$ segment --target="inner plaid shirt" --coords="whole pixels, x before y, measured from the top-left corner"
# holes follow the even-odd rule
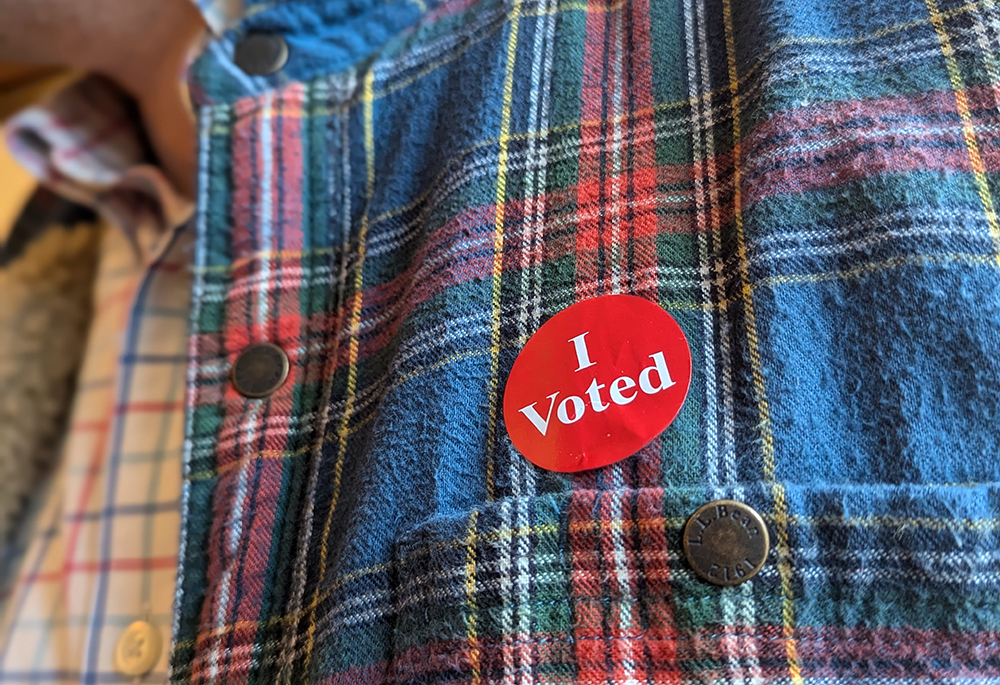
[[[95,286],[95,310],[61,463],[47,490],[44,505],[27,537],[30,543],[8,601],[4,629],[0,637],[0,680],[13,683],[119,682],[112,666],[112,650],[124,629],[135,620],[147,620],[169,637],[177,554],[187,307],[190,280],[181,238],[149,267],[137,261],[133,243],[117,229],[104,231],[100,269]],[[166,679],[165,655],[149,677],[154,681]]]
[[[1000,415],[1000,228],[993,199],[1000,160],[1000,13],[993,1],[577,0],[290,0],[247,3],[246,19],[211,43],[191,71],[200,125],[180,553],[170,669],[174,683],[798,682],[991,682],[1000,678],[1000,530],[996,420]],[[517,351],[544,320],[581,299],[619,291],[655,300],[675,316],[690,342],[695,367],[687,403],[672,426],[648,446],[617,465],[570,476],[539,471],[514,451],[504,429],[498,401]],[[681,561],[679,529],[698,505],[721,496],[746,501],[765,515],[775,544],[760,575],[733,589],[706,585]],[[291,357],[290,379],[268,400],[243,399],[227,382],[232,362],[249,343],[274,341]],[[273,77],[249,77],[232,61],[233,45],[250,32],[279,32],[289,44],[289,63]]]
[[[39,179],[73,199],[97,208],[113,225],[103,230],[99,271],[94,286],[94,311],[59,466],[38,498],[32,515],[7,554],[6,586],[0,586],[0,683],[100,683],[128,681],[113,670],[112,650],[127,626],[138,619],[150,622],[169,644],[179,539],[181,474],[190,284],[191,232],[184,226],[191,209],[175,194],[159,171],[146,163],[142,136],[117,90],[99,79],[85,78],[13,118],[7,126],[11,150]],[[232,0],[199,1],[210,27],[220,32],[237,8]],[[166,682],[168,655],[165,648],[145,682]]]

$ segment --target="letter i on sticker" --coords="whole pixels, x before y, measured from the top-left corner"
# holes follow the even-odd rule
[[[538,466],[554,471],[571,472],[604,466],[630,456],[659,435],[677,416],[686,398],[691,376],[691,357],[686,339],[678,323],[657,304],[628,294],[592,298],[569,307],[548,320],[524,346],[512,368],[504,393],[504,420],[512,442],[523,455]]]

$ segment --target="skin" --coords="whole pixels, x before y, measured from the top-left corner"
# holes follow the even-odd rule
[[[165,172],[176,188],[190,198],[193,193],[195,170],[195,126],[182,83],[182,75],[189,52],[205,29],[202,17],[190,0],[0,0],[0,64],[68,67],[104,74],[115,81],[136,100],[148,136]]]

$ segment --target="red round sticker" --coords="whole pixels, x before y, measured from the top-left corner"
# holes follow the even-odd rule
[[[630,456],[652,440],[671,423],[684,403],[691,379],[691,357],[686,339],[676,320],[656,304],[632,295],[613,295],[589,299],[566,308],[541,326],[520,352],[509,375],[504,394],[504,420],[513,444],[526,458],[544,469],[561,472],[574,472],[608,465]]]

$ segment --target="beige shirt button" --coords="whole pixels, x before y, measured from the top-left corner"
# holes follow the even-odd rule
[[[162,638],[159,630],[146,621],[137,621],[128,626],[117,642],[113,654],[113,664],[116,671],[122,675],[134,677],[146,674],[155,666],[159,659],[162,651]]]

